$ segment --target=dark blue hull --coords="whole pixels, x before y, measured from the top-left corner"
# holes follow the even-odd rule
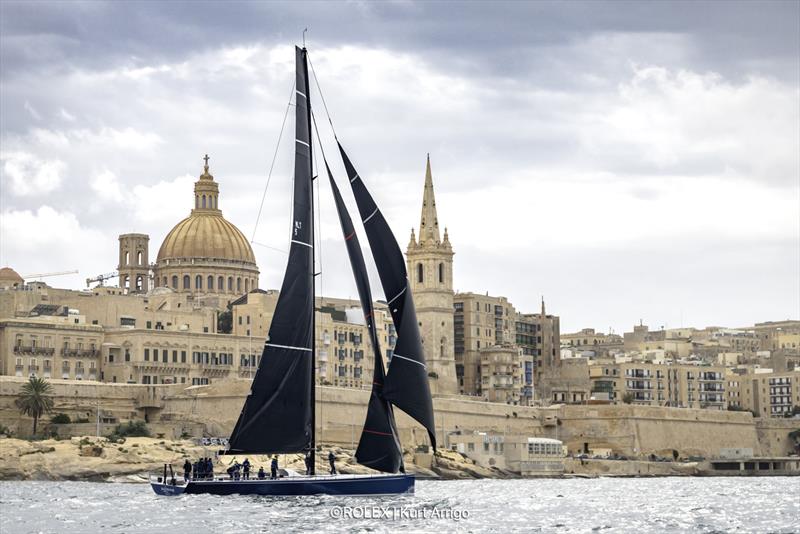
[[[275,480],[237,480],[191,481],[182,485],[173,485],[151,482],[154,491],[160,495],[201,494],[226,495],[255,495],[278,496],[322,495],[385,495],[414,493],[414,476],[407,474],[395,475],[350,475],[307,477],[287,477]]]

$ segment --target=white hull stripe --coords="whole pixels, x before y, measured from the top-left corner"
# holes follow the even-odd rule
[[[390,300],[389,300],[387,304],[391,304],[393,302],[402,295],[406,292],[407,286],[405,286],[401,292],[400,292],[396,295]]]
[[[307,96],[303,93],[298,90],[296,90],[296,94],[298,94],[305,98],[307,98]]]
[[[396,358],[395,357],[412,362],[423,367],[424,368],[426,368],[426,365],[421,363],[421,362],[399,355],[395,353],[395,354],[392,355],[392,358]]]
[[[295,240],[291,240],[292,243],[297,243],[295,244],[303,245],[310,248],[314,248],[309,244],[301,241]]]
[[[310,147],[309,143],[303,141],[299,139],[296,139],[296,142],[299,143],[300,143],[308,147]]]
[[[357,173],[350,181],[351,183],[355,181],[355,180],[359,178],[359,176]]]
[[[311,352],[312,350],[313,349],[302,347],[288,346],[269,343],[265,343],[265,346],[294,350],[306,351]]]
[[[376,209],[362,222],[364,223],[368,222],[378,211],[378,210],[377,206]]]

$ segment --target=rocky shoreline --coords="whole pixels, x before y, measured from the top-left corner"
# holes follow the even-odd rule
[[[199,445],[191,440],[169,440],[156,438],[134,437],[114,442],[104,438],[86,436],[60,440],[29,441],[10,438],[0,438],[0,480],[50,480],[130,482],[146,482],[149,474],[159,472],[165,463],[170,463],[178,471],[185,460],[214,455],[214,449]],[[495,479],[520,478],[517,474],[502,469],[482,467],[460,453],[445,450],[437,452],[435,457],[415,455],[412,450],[406,450],[404,459],[407,470],[422,478],[432,478],[446,480],[491,478]],[[659,463],[639,461],[582,460],[569,458],[564,460],[565,470],[563,477],[631,476],[689,476],[702,474],[697,463]],[[355,463],[353,451],[339,447],[322,445],[323,454],[318,454],[317,472],[327,472],[327,451],[332,450],[337,458],[337,469],[344,474],[372,473],[371,470]],[[302,454],[280,456],[280,466],[303,472],[304,466]],[[215,472],[221,475],[233,460],[243,461],[244,457],[222,456],[215,461]],[[262,464],[268,471],[270,459],[265,456],[252,455],[248,456],[256,471]],[[426,463],[430,462],[430,467],[424,467],[415,462],[415,458]]]

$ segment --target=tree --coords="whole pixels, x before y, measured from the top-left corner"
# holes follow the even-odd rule
[[[630,392],[626,392],[622,397],[622,402],[626,404],[630,404],[633,402],[634,398],[632,393]]]
[[[217,320],[217,329],[218,333],[225,334],[231,334],[233,325],[232,317],[232,313],[229,309],[220,313],[219,314]]]
[[[21,414],[33,417],[33,433],[35,436],[39,418],[44,414],[52,411],[54,404],[53,400],[51,396],[53,392],[52,386],[45,379],[33,376],[22,386],[19,397],[14,401]]]

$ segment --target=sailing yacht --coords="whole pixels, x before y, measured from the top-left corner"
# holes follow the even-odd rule
[[[239,418],[229,439],[229,449],[223,453],[240,455],[302,453],[310,455],[310,474],[302,475],[291,471],[288,476],[272,480],[184,480],[174,475],[171,466],[165,465],[163,475],[151,477],[151,488],[160,495],[199,494],[313,495],[317,494],[360,495],[414,493],[414,475],[406,473],[393,411],[395,407],[407,413],[427,430],[431,444],[436,447],[433,408],[417,319],[402,252],[386,221],[338,139],[337,144],[358,209],[397,333],[397,341],[388,369],[384,369],[378,334],[375,328],[372,296],[364,259],[353,223],[323,152],[323,158],[370,337],[374,360],[373,384],[364,425],[355,456],[357,462],[377,471],[368,475],[316,475],[314,471],[316,446],[315,423],[315,263],[312,128],[312,118],[307,49],[295,47],[296,59],[293,215],[288,263],[261,360]]]

